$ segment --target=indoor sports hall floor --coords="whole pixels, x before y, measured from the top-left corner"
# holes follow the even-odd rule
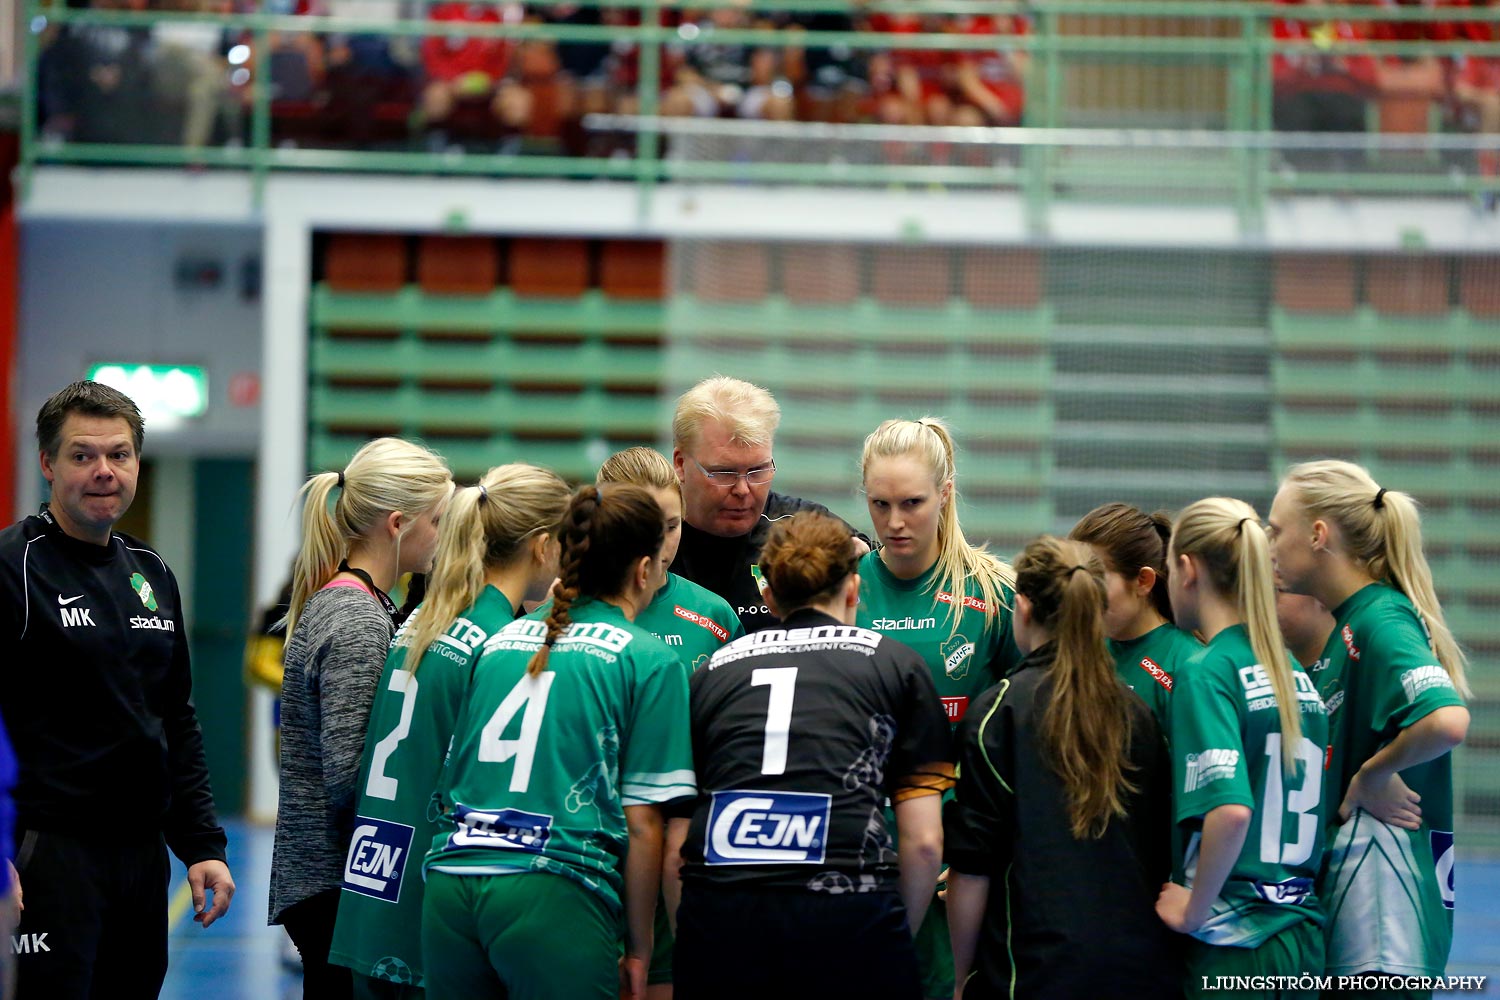
[[[235,821],[229,824],[229,861],[239,889],[229,915],[205,932],[192,923],[182,891],[174,894],[171,934],[171,963],[162,997],[166,1000],[199,1000],[206,996],[219,1000],[296,1000],[301,997],[300,978],[285,971],[281,962],[281,929],[266,927],[267,883],[272,847],[272,830]],[[1500,858],[1477,859],[1460,855],[1457,922],[1449,975],[1500,975]],[[1500,983],[1486,983],[1486,993],[1500,995]]]

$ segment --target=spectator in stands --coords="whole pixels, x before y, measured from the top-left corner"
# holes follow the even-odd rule
[[[870,65],[870,79],[876,102],[876,114],[883,124],[931,125],[951,124],[952,104],[945,67],[949,62],[949,53],[937,50],[893,50],[872,55]],[[946,19],[939,15],[874,13],[866,21],[867,30],[893,34],[918,34],[939,33],[946,30]]]
[[[1446,95],[1446,82],[1443,64],[1435,55],[1388,55],[1377,63],[1378,98],[1377,102],[1379,130],[1383,133],[1421,133],[1429,131],[1433,112]],[[1371,38],[1382,41],[1451,41],[1457,36],[1452,21],[1382,21],[1371,24]],[[1409,5],[1408,0],[1394,0],[1401,5]]]
[[[364,147],[377,137],[379,107],[384,103],[408,103],[414,100],[420,57],[413,38],[369,33],[341,34],[327,36],[327,104],[324,116],[329,138]],[[321,0],[318,12],[334,18],[364,21],[374,26],[393,25],[421,15],[415,0]]]
[[[1467,130],[1492,135],[1500,133],[1500,57],[1463,54],[1454,58],[1451,72],[1453,105],[1459,124]],[[1494,22],[1469,21],[1456,24],[1456,35],[1463,40],[1473,42],[1494,42],[1499,34]],[[1478,151],[1476,166],[1480,177],[1493,178],[1500,175],[1500,150],[1494,147]],[[1485,202],[1493,207],[1495,200],[1492,192]]]
[[[467,37],[457,34],[434,34],[423,39],[421,49],[427,80],[422,96],[422,107],[428,127],[434,130],[434,142],[445,145],[450,132],[477,132],[482,136],[497,123],[506,134],[515,135],[528,123],[532,104],[526,90],[508,76],[514,44],[504,39]],[[440,0],[428,6],[428,18],[435,22],[483,24],[515,23],[522,19],[522,7],[514,3],[498,5],[460,0]]]
[[[786,79],[780,50],[770,48],[754,48],[738,43],[719,43],[712,41],[717,32],[756,29],[775,29],[775,23],[768,20],[752,23],[748,11],[742,8],[718,8],[684,24],[683,30],[691,33],[698,42],[687,49],[686,63],[678,70],[675,82],[691,103],[693,114],[700,117],[716,117],[726,113],[739,117],[788,120],[794,117],[791,83]]]
[[[216,130],[222,122],[224,139],[239,136],[239,107],[230,88],[228,64],[222,53],[222,30],[210,20],[194,21],[160,21],[151,27],[153,47],[151,86],[155,110],[175,133],[161,136],[161,141],[176,142],[194,150],[213,143]],[[229,0],[158,0],[159,8],[179,13],[225,15],[233,12]]]
[[[38,66],[39,112],[43,135],[57,139],[88,143],[133,143],[154,141],[148,130],[153,117],[149,101],[151,29],[97,24],[65,24],[52,35],[52,43],[42,49]],[[144,0],[67,0],[68,7],[107,10],[141,10],[147,6]]]
[[[861,103],[869,96],[865,52],[840,45],[803,46],[807,32],[851,32],[855,30],[854,20],[846,13],[787,14],[782,27],[787,33],[789,43],[782,55],[786,75],[797,95],[797,117],[805,120],[847,123],[861,120]]]
[[[993,48],[948,52],[953,76],[953,124],[965,126],[1015,126],[1021,124],[1025,100],[1024,83],[1028,54],[1024,49],[1007,47],[1002,43]],[[978,15],[962,14],[955,19],[951,30],[959,34],[974,36],[1024,36],[1030,32],[1026,18],[1016,15]]]
[[[1364,31],[1352,20],[1313,21],[1290,14],[1273,21],[1273,33],[1276,40],[1313,42],[1317,50],[1277,51],[1273,57],[1274,106],[1272,119],[1277,130],[1299,132],[1365,132],[1367,101],[1380,87],[1376,59],[1367,53],[1343,54],[1331,51],[1334,43],[1366,40]],[[1287,0],[1290,6],[1298,0]]]

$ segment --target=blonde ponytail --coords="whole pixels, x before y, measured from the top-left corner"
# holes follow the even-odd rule
[[[287,617],[287,635],[291,635],[308,599],[333,578],[354,542],[367,534],[389,513],[398,512],[408,517],[408,528],[416,516],[433,510],[450,495],[453,485],[450,472],[440,456],[419,445],[396,438],[378,438],[360,448],[342,472],[326,472],[311,476],[301,489],[303,542],[294,564],[291,601]]]
[[[948,426],[941,419],[929,416],[914,420],[886,420],[865,439],[861,460],[862,479],[868,479],[871,461],[882,458],[909,457],[920,461],[929,469],[938,491],[946,484],[951,487],[940,511],[938,527],[939,554],[932,589],[952,595],[948,616],[955,626],[962,615],[967,584],[971,580],[977,582],[984,605],[986,629],[997,625],[1001,609],[1010,610],[1002,597],[1002,589],[1014,587],[1016,575],[1012,568],[988,552],[985,546],[971,546],[964,536],[957,513],[959,495],[956,481],[955,444]]]
[[[330,472],[311,476],[300,491],[303,503],[301,522],[302,544],[293,564],[291,597],[286,620],[286,633],[289,637],[309,597],[328,582],[335,575],[338,566],[347,553],[347,543],[335,520],[329,504],[334,490],[342,487],[343,474]]]
[[[539,532],[556,533],[571,496],[566,483],[551,471],[519,462],[490,469],[475,487],[457,491],[442,518],[432,571],[428,576],[426,597],[401,639],[407,648],[404,668],[414,674],[428,648],[483,592],[486,570],[507,565],[528,555],[524,542]]]
[[[1364,468],[1350,462],[1327,460],[1298,464],[1289,469],[1284,482],[1311,521],[1321,519],[1337,525],[1346,554],[1367,576],[1394,586],[1410,600],[1425,625],[1431,649],[1461,695],[1468,698],[1472,693],[1466,677],[1466,656],[1450,630],[1434,588],[1431,571],[1423,551],[1420,516],[1416,500],[1407,493],[1381,488]]]
[[[1239,500],[1220,496],[1198,501],[1181,511],[1174,528],[1170,549],[1171,556],[1192,555],[1199,562],[1211,588],[1234,604],[1239,618],[1244,622],[1255,658],[1267,675],[1276,699],[1281,728],[1284,771],[1295,768],[1297,747],[1302,736],[1301,713],[1290,659],[1276,616],[1274,574],[1267,535],[1254,508]]]

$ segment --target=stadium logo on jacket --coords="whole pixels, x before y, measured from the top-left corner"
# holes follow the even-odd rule
[[[731,790],[713,792],[704,857],[708,865],[771,863],[786,864],[820,864],[824,862],[832,796],[827,794],[774,791]]]

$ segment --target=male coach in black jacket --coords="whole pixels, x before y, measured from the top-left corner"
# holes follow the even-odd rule
[[[770,491],[775,468],[772,452],[774,435],[780,420],[780,408],[768,390],[725,375],[703,380],[679,397],[673,419],[673,463],[682,488],[684,511],[681,542],[670,570],[726,599],[737,612],[747,633],[775,626],[780,622],[764,601],[758,569],[759,554],[774,522],[803,511],[830,512],[819,504]],[[868,552],[868,539],[851,528],[851,532]]]
[[[197,920],[206,928],[226,912],[235,887],[225,860],[226,839],[215,813],[191,691],[188,649],[177,583],[160,556],[141,542],[112,530],[134,499],[144,427],[139,411],[128,397],[96,382],[70,384],[46,402],[36,418],[41,469],[51,486],[51,500],[38,513],[0,532],[0,667],[7,675],[0,687],[0,707],[18,759],[16,849],[24,906],[15,938],[21,999],[155,998],[167,967],[166,919],[170,848],[187,866]]]

